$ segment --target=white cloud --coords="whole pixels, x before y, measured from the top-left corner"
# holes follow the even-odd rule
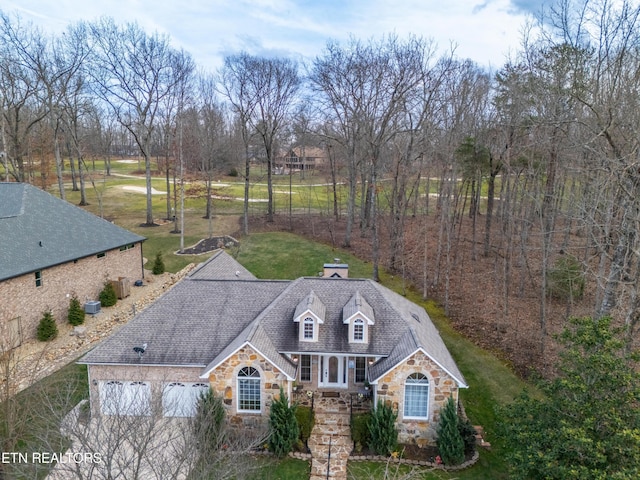
[[[2,1],[1,9],[6,13],[18,12],[24,20],[29,20],[45,29],[60,32],[70,23],[80,20],[94,20],[104,15],[113,17],[117,23],[135,21],[147,31],[170,34],[173,44],[191,53],[201,66],[212,69],[220,65],[224,55],[244,50],[254,54],[284,55],[310,58],[321,53],[328,40],[346,41],[350,35],[364,39],[395,33],[401,37],[410,33],[436,41],[440,52],[448,51],[451,42],[457,45],[456,52],[459,57],[470,58],[483,65],[501,66],[508,52],[518,47],[520,29],[525,17],[519,11],[530,9],[542,0],[446,0],[349,0],[327,0],[320,2],[313,0],[192,0],[188,3],[165,0],[137,0],[124,3],[119,0],[104,0],[97,2],[82,0],[59,0],[55,2],[36,0]]]

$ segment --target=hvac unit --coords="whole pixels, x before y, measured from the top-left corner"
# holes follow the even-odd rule
[[[101,307],[101,305],[100,301],[90,301],[85,303],[84,307],[85,313],[90,314],[95,314],[99,312]]]

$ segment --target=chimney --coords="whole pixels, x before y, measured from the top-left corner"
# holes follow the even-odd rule
[[[328,263],[324,264],[323,269],[323,277],[334,278],[348,278],[348,264],[340,263],[340,258],[335,258],[333,263]]]

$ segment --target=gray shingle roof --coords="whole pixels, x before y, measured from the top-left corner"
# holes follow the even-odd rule
[[[334,353],[382,357],[370,369],[370,379],[375,380],[413,353],[421,349],[455,378],[459,385],[466,386],[465,380],[445,346],[437,330],[423,308],[373,281],[364,279],[302,278],[293,281],[251,280],[204,280],[191,277],[182,281],[119,331],[85,356],[80,363],[109,363],[171,365],[203,365],[203,376],[245,344],[250,344],[291,377],[295,374],[295,367],[288,358],[288,353]],[[348,343],[348,326],[343,323],[343,307],[361,295],[361,309],[365,303],[375,317],[375,325],[369,327],[369,343]],[[325,307],[324,324],[319,324],[318,342],[299,341],[299,325],[292,320],[301,302],[308,302],[312,291],[313,303],[319,302]],[[145,343],[149,345],[141,361],[133,351],[133,347]]]
[[[228,346],[242,337],[241,333],[286,287],[289,282],[255,280],[251,281],[203,280],[184,279],[118,331],[84,356],[79,363],[100,364],[192,365],[205,366]],[[146,343],[148,348],[140,360],[132,348]]]
[[[0,281],[123,246],[144,241],[144,237],[137,235],[56,197],[29,184],[0,182],[0,252]]]
[[[311,313],[317,317],[319,322],[323,324],[325,317],[326,308],[323,303],[317,296],[313,290],[310,291],[308,295],[299,302],[295,310],[293,318],[298,319],[302,316],[307,312]]]
[[[375,324],[375,319],[373,310],[366,300],[362,296],[358,290],[355,293],[343,308],[343,320],[346,320],[350,318],[359,313],[364,316],[369,320]]]
[[[189,274],[189,277],[195,279],[216,279],[241,280],[256,279],[256,277],[230,255],[223,250],[219,250],[208,260],[201,264]]]

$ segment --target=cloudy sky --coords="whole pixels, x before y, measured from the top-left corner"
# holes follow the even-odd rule
[[[303,60],[320,55],[328,40],[347,41],[350,35],[363,40],[395,32],[400,38],[410,34],[434,40],[440,53],[447,51],[454,45],[457,57],[469,58],[486,67],[500,68],[508,54],[518,48],[526,15],[537,12],[545,0],[193,0],[182,2],[172,0],[0,0],[0,9],[6,14],[18,14],[22,21],[31,22],[47,31],[60,32],[68,25],[79,20],[94,20],[104,15],[114,18],[117,23],[136,22],[150,33],[157,32],[169,35],[173,46],[187,50],[201,67],[213,70],[218,67],[225,55],[242,51],[257,55],[294,57]]]

